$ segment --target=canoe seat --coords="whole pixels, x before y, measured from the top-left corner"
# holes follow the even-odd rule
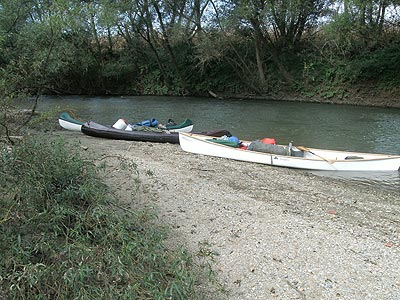
[[[237,148],[239,147],[239,144],[237,142],[229,141],[231,140],[217,139],[207,139],[207,141],[208,141],[232,147]]]

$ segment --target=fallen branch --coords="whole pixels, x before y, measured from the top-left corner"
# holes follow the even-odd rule
[[[223,100],[223,97],[218,96],[217,94],[210,90],[210,91],[207,92],[213,97],[220,100]]]
[[[1,123],[0,124],[0,125],[4,127],[5,128],[5,132],[6,136],[5,134],[6,141],[10,143],[12,145],[14,145],[14,143],[11,139],[9,134],[9,130],[7,126],[5,124]]]

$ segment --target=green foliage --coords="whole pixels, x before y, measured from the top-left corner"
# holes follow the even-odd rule
[[[400,74],[398,71],[400,68],[400,57],[399,44],[369,52],[364,53],[355,59],[349,62],[349,67],[350,79],[352,83],[367,81],[374,80],[372,81],[393,82],[399,82]]]
[[[169,250],[163,244],[166,232],[163,228],[155,227],[150,213],[124,213],[109,205],[111,195],[105,185],[99,180],[97,171],[93,163],[82,158],[77,152],[60,140],[44,142],[45,137],[28,140],[17,146],[1,148],[0,183],[0,250],[2,257],[0,264],[0,295],[8,299],[193,299],[193,276],[191,272],[191,258],[183,249]]]
[[[72,1],[66,0],[45,2],[35,5],[28,1],[13,0],[0,2],[0,85],[12,93],[18,92],[35,93],[39,91],[75,94],[140,94],[173,95],[192,94],[203,95],[212,90],[217,93],[236,94],[258,94],[274,92],[319,89],[322,85],[326,90],[351,84],[393,85],[399,75],[394,71],[398,64],[396,50],[399,46],[398,16],[388,13],[388,7],[379,7],[372,1],[346,1],[346,10],[333,12],[334,3],[327,1],[241,1],[207,2],[209,6],[205,9],[206,2],[201,1],[190,2],[149,2],[149,7],[143,7],[139,2],[119,1]],[[393,3],[392,9],[398,9],[398,3]]]
[[[143,93],[147,95],[167,95],[169,90],[162,78],[161,73],[159,70],[155,69],[155,70],[151,72],[146,74],[143,78]]]

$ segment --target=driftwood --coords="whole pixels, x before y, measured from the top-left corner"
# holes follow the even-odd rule
[[[217,95],[217,94],[210,90],[207,92],[213,97],[217,99],[221,100],[224,98]]]

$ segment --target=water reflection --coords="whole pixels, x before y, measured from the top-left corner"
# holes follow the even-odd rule
[[[324,176],[341,180],[352,182],[371,187],[398,192],[400,194],[400,171],[388,172],[356,172],[348,171],[344,172],[336,171],[311,171],[312,174],[319,176]]]

